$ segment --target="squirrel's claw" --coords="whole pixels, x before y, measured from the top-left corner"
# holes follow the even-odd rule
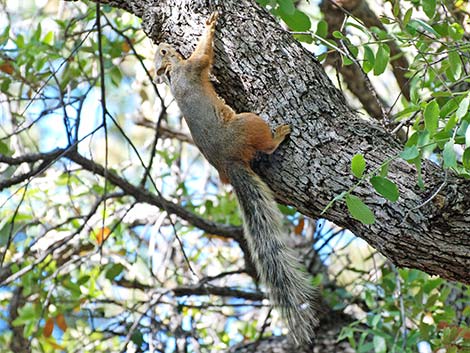
[[[207,20],[206,22],[206,26],[211,27],[211,26],[215,26],[216,22],[218,18],[219,14],[217,11],[214,11]]]

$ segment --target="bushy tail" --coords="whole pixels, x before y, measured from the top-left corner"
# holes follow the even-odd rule
[[[228,176],[237,196],[243,217],[245,234],[253,262],[262,281],[267,287],[270,299],[275,307],[280,311],[292,334],[294,339],[298,343],[307,343],[312,340],[314,327],[318,325],[318,320],[315,305],[316,290],[309,282],[307,274],[301,270],[301,266],[291,251],[282,240],[282,217],[278,209],[271,192],[266,185],[254,172],[240,164],[234,164],[228,170]]]

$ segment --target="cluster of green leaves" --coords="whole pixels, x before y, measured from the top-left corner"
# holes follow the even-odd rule
[[[60,90],[68,89],[72,91],[81,84],[89,82],[91,77],[96,76],[94,71],[97,61],[98,45],[95,34],[96,24],[95,11],[93,5],[78,16],[66,20],[56,19],[57,31],[52,30],[44,31],[40,22],[33,32],[22,32],[12,31],[11,26],[6,27],[0,37],[0,49],[5,55],[0,56],[0,91],[6,95],[15,98],[20,94],[30,98],[34,96],[35,92],[47,90],[48,86],[55,89],[58,83]],[[124,59],[131,49],[125,38],[116,34],[110,34],[108,23],[101,24],[108,35],[102,36],[102,43],[105,62],[106,76],[114,86],[118,87],[123,77],[119,65],[112,64],[113,59]],[[128,33],[136,23],[130,23],[118,18],[113,18],[112,25],[116,28]],[[133,42],[136,43],[142,40],[145,36],[133,37]],[[104,13],[111,11],[111,7],[104,7]]]
[[[438,9],[451,3],[434,0],[424,0],[420,2],[414,2],[415,6],[421,6],[428,18],[424,20],[413,19],[415,8],[411,8],[402,16],[398,11],[394,11],[394,19],[389,20],[397,24],[401,27],[400,39],[409,41],[417,52],[411,67],[413,73],[421,74],[411,79],[411,100],[405,103],[404,109],[396,115],[396,121],[407,119],[411,125],[413,133],[409,137],[402,157],[417,166],[419,171],[422,158],[428,158],[432,155],[438,158],[444,168],[450,169],[466,178],[470,178],[470,127],[468,66],[470,58],[470,50],[462,25],[446,13],[441,13]]]
[[[323,211],[323,213],[327,211],[333,204],[333,203],[344,199],[348,210],[353,218],[357,219],[364,224],[373,224],[375,221],[375,216],[371,209],[358,197],[352,194],[357,187],[368,181],[377,193],[389,201],[394,202],[398,201],[399,197],[399,190],[396,184],[387,177],[389,164],[400,156],[394,156],[381,164],[380,166],[365,174],[366,168],[366,160],[362,154],[355,154],[351,160],[351,171],[354,176],[359,179],[357,183],[353,184],[348,190],[343,192],[338,195],[327,205]]]
[[[91,258],[99,253],[99,247],[105,241],[111,252],[120,252],[125,244],[133,255],[132,247],[127,228],[121,226],[117,209],[127,207],[116,199],[112,206],[107,206],[107,220],[112,224],[112,238],[108,239],[111,231],[107,226],[104,231],[94,231],[100,228],[101,222],[84,222],[83,216],[76,213],[80,210],[87,212],[93,207],[94,199],[103,193],[84,173],[71,176],[64,174],[56,179],[46,176],[30,181],[29,186],[12,195],[0,210],[0,236],[1,246],[5,245],[6,239],[11,236],[11,243],[6,252],[2,267],[7,274],[2,276],[2,280],[11,275],[18,278],[1,288],[0,307],[7,308],[13,303],[11,296],[17,294],[20,298],[16,317],[13,321],[8,310],[3,311],[0,319],[2,323],[11,321],[11,325],[23,332],[24,337],[30,340],[32,351],[51,352],[79,350],[85,352],[115,351],[121,346],[118,339],[106,338],[106,333],[99,330],[90,331],[94,319],[112,321],[110,316],[106,318],[99,309],[90,316],[90,307],[101,308],[96,304],[108,297],[102,289],[111,286],[110,281],[122,273],[122,266],[113,263],[99,264]],[[0,333],[0,347],[9,347],[11,332],[3,329]],[[20,199],[25,199],[29,202],[23,205]],[[71,236],[70,243],[62,241]],[[18,206],[16,215],[11,211]],[[88,223],[85,231],[79,231]],[[55,252],[49,251],[53,247],[57,248]]]
[[[420,271],[404,269],[393,271],[384,265],[381,275],[376,282],[364,281],[360,286],[359,300],[367,313],[364,319],[355,322],[343,329],[339,339],[347,338],[357,352],[368,352],[372,351],[376,353],[395,352],[399,353],[416,352],[418,343],[425,342],[431,346],[433,351],[444,348],[446,352],[470,352],[470,328],[468,324],[470,317],[470,307],[467,299],[470,294],[470,290],[467,286],[451,284],[439,278],[434,278]]]
[[[18,315],[13,321],[9,310],[2,310],[0,318],[0,350],[9,348],[13,333],[3,327],[7,323],[20,330],[30,343],[32,351],[49,352],[68,351],[101,352],[119,351],[123,340],[112,336],[103,329],[110,322],[119,323],[119,316],[107,316],[111,291],[104,293],[103,288],[111,288],[113,278],[125,275],[121,264],[101,263],[92,260],[106,240],[108,254],[125,256],[127,263],[146,263],[147,257],[143,260],[135,255],[133,227],[122,226],[118,209],[132,207],[126,199],[124,204],[117,200],[105,210],[100,207],[98,213],[105,216],[108,227],[100,231],[101,222],[92,222],[86,214],[102,195],[113,192],[114,188],[108,184],[105,192],[102,182],[86,173],[70,171],[71,165],[64,162],[55,165],[51,163],[48,170],[26,181],[0,191],[0,241],[2,261],[2,281],[11,276],[16,278],[1,288],[0,308],[10,308],[12,296],[19,294]],[[79,123],[74,119],[89,91],[98,84],[98,48],[96,34],[96,7],[75,3],[65,4],[62,20],[55,17],[44,8],[35,7],[34,1],[17,2],[9,1],[1,10],[19,9],[4,17],[12,20],[11,25],[1,24],[0,45],[0,95],[2,100],[0,154],[7,156],[20,152],[24,154],[44,152],[56,147],[43,141],[63,133],[62,126],[65,110],[71,118],[69,124]],[[130,51],[130,44],[118,31],[130,37],[135,45],[145,36],[136,30],[137,21],[134,17],[113,15],[109,23],[102,17],[103,33],[102,40],[107,88],[121,86],[124,76],[119,65]],[[29,167],[25,165],[9,165],[1,163],[1,181],[5,181],[12,175],[19,175]],[[92,124],[93,116],[86,116],[85,126]],[[72,236],[67,243],[61,243],[66,236]],[[104,8],[106,15],[112,9]]]
[[[401,99],[401,107],[394,115],[394,123],[408,127],[408,139],[399,157],[415,165],[418,173],[417,182],[422,189],[426,187],[421,176],[421,166],[424,159],[436,160],[443,167],[465,178],[470,178],[470,98],[469,94],[470,80],[468,73],[470,57],[470,48],[458,16],[452,17],[451,12],[464,14],[463,3],[443,0],[426,0],[398,1],[392,0],[393,10],[393,17],[382,17],[381,21],[386,25],[385,29],[375,27],[367,28],[359,22],[351,20],[346,23],[346,33],[348,26],[359,32],[365,40],[359,45],[352,43],[348,35],[337,31],[332,33],[333,38],[328,38],[328,24],[323,20],[318,23],[315,38],[320,39],[319,43],[339,52],[342,56],[344,65],[360,64],[365,73],[373,73],[378,81],[395,57],[390,57],[390,40],[397,42],[404,55],[412,59],[408,73],[411,100]],[[365,162],[359,153],[352,159],[352,172],[355,177],[368,179],[376,191],[386,199],[393,202],[397,200],[399,195],[396,185],[387,178],[387,167],[390,161],[384,161],[379,175],[376,171],[363,177]],[[366,224],[374,223],[375,218],[372,212],[358,197],[351,195],[352,189],[339,195],[333,201],[345,199],[348,209],[353,217]],[[342,41],[348,52],[340,49],[334,39]],[[388,156],[394,159],[399,156]]]
[[[352,217],[360,221],[365,224],[373,224],[375,221],[375,216],[368,206],[358,197],[351,194],[358,185],[364,181],[368,180],[377,193],[386,199],[392,202],[396,202],[399,197],[399,191],[397,185],[387,177],[390,160],[380,166],[367,175],[363,175],[366,169],[366,160],[362,154],[355,154],[351,161],[351,170],[353,175],[357,178],[359,178],[359,182],[352,187],[348,192],[343,194],[348,209]]]
[[[271,13],[280,18],[285,22],[289,29],[295,32],[302,32],[310,30],[312,24],[310,19],[308,15],[304,12],[300,10],[296,7],[295,1],[291,0],[256,0],[259,4],[269,9]],[[299,38],[305,38],[304,36]]]
[[[422,188],[426,187],[421,176],[421,164],[424,159],[432,159],[443,167],[464,177],[470,177],[470,156],[469,69],[470,49],[462,25],[451,13],[457,13],[464,2],[454,2],[443,0],[423,0],[403,1],[391,0],[393,17],[381,17],[386,29],[365,27],[360,21],[347,21],[344,32],[334,31],[330,36],[327,22],[322,20],[317,23],[316,31],[311,33],[318,44],[339,52],[345,65],[360,65],[365,74],[373,74],[375,80],[380,80],[396,57],[391,57],[390,41],[394,40],[406,56],[412,59],[408,74],[411,100],[401,99],[401,106],[394,114],[395,123],[409,127],[409,136],[400,155],[388,156],[378,168],[368,169],[366,160],[360,152],[351,158],[351,173],[358,180],[350,189],[337,196],[327,207],[331,206],[335,201],[344,200],[352,217],[365,224],[375,223],[374,213],[354,192],[359,185],[368,184],[380,195],[390,202],[398,201],[400,194],[398,187],[388,176],[388,166],[399,157],[417,167],[417,184]],[[347,338],[357,352],[415,352],[419,341],[429,342],[434,352],[441,347],[447,352],[470,352],[470,309],[468,305],[469,289],[465,286],[449,284],[438,278],[433,278],[419,271],[402,269],[397,273],[384,267],[380,278],[375,283],[365,282],[360,296],[365,304],[366,317],[344,329],[339,339]],[[344,302],[351,302],[351,293],[347,290],[334,292],[329,298],[335,298],[332,306],[340,309]],[[359,44],[346,34],[349,28],[361,33],[366,40]],[[268,4],[279,11],[273,13],[282,18],[282,4],[275,1],[260,1],[264,5]],[[456,302],[450,299],[451,290],[463,294]],[[326,52],[318,57],[322,60],[327,56]],[[457,314],[456,307],[464,308]],[[451,12],[446,6],[452,6]]]

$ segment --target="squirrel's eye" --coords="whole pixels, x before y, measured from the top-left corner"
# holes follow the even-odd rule
[[[164,49],[161,49],[160,52],[161,55],[166,55],[167,53],[168,52]]]

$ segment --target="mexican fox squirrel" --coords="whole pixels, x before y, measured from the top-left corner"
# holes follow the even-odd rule
[[[282,217],[267,186],[251,169],[250,162],[257,151],[272,154],[290,132],[289,125],[282,125],[276,128],[273,136],[267,123],[254,113],[244,113],[236,114],[216,93],[209,79],[209,75],[213,60],[213,41],[218,13],[214,12],[206,22],[206,30],[192,54],[186,61],[171,45],[164,43],[159,44],[155,58],[156,75],[155,81],[159,83],[163,81],[167,83],[187,123],[194,141],[204,156],[217,170],[223,183],[231,183],[237,196],[243,217],[244,231],[252,260],[262,281],[267,287],[270,299],[286,321],[295,341],[300,342],[309,342],[313,337],[313,330],[318,324],[315,303],[316,292],[309,282],[299,263],[282,239]]]

